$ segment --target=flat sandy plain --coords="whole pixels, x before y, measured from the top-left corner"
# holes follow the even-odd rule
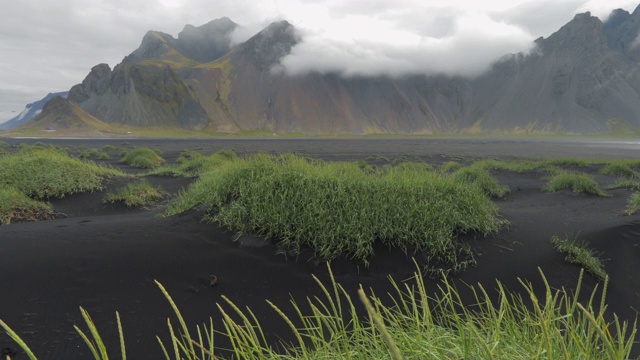
[[[51,201],[60,216],[55,220],[0,226],[0,317],[22,335],[40,359],[87,359],[90,354],[73,328],[74,323],[84,328],[78,306],[87,308],[114,354],[117,347],[116,311],[120,311],[129,357],[133,359],[161,359],[161,351],[155,339],[156,334],[167,341],[166,318],[174,316],[169,305],[153,282],[157,279],[166,287],[182,311],[188,324],[200,324],[212,317],[215,325],[220,326],[220,316],[216,307],[224,294],[241,307],[249,306],[262,322],[268,338],[275,343],[280,338],[291,339],[287,326],[264,300],[268,299],[286,310],[292,297],[301,303],[309,296],[320,295],[320,290],[311,278],[312,273],[327,281],[327,267],[305,251],[297,256],[285,257],[276,244],[245,236],[236,241],[233,232],[201,221],[202,213],[195,210],[168,218],[157,217],[162,206],[129,211],[125,206],[101,203],[104,191],[74,195]],[[575,288],[580,268],[566,262],[549,241],[553,235],[576,235],[602,254],[611,281],[608,292],[609,313],[634,321],[640,308],[640,215],[625,216],[621,214],[632,191],[624,189],[610,190],[611,198],[577,195],[567,191],[548,193],[541,191],[545,181],[540,174],[505,173],[493,173],[501,183],[512,188],[506,198],[495,201],[509,226],[487,238],[466,235],[476,254],[477,266],[452,277],[463,293],[466,285],[480,282],[488,289],[495,289],[495,279],[499,280],[511,290],[521,291],[518,278],[529,280],[540,291],[542,286],[538,268],[542,269],[553,287]],[[167,161],[174,161],[185,148],[207,154],[229,148],[241,155],[258,152],[278,153],[292,152],[333,161],[366,159],[371,156],[419,158],[435,165],[450,160],[576,157],[640,159],[640,141],[517,140],[493,139],[1,139],[11,144],[42,142],[75,149],[130,145],[161,148]],[[365,269],[343,259],[331,264],[337,279],[348,291],[355,293],[360,283],[383,297],[389,289],[388,275],[399,281],[409,278],[415,270],[410,254],[380,248],[369,268]],[[152,176],[147,179],[174,194],[191,183],[194,179]],[[580,170],[592,173],[602,186],[615,182],[615,177],[597,174],[597,167]],[[0,337],[0,349],[18,349],[3,333]],[[589,292],[598,283],[594,277],[586,276],[583,291]],[[118,163],[117,159],[107,162],[131,173],[140,171]],[[106,184],[105,192],[123,186],[122,180]],[[210,274],[215,274],[219,280],[217,287],[210,287]],[[429,280],[429,286],[435,289],[437,281]],[[25,359],[23,353],[13,359]]]

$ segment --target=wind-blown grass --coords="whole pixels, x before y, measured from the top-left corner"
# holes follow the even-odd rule
[[[323,295],[307,299],[305,307],[292,300],[293,312],[287,314],[272,302],[267,301],[273,309],[290,327],[293,342],[277,347],[267,343],[262,325],[250,309],[243,310],[223,294],[224,304],[216,304],[222,316],[223,330],[213,329],[213,320],[190,331],[175,302],[163,286],[156,282],[173,309],[178,325],[167,319],[170,336],[168,343],[157,337],[166,359],[217,360],[215,336],[227,337],[232,347],[225,354],[236,359],[419,359],[533,359],[550,358],[562,360],[584,359],[607,360],[629,359],[638,329],[614,316],[612,321],[605,321],[607,281],[599,294],[596,286],[585,304],[578,301],[583,276],[581,272],[575,291],[552,289],[543,274],[544,292],[535,292],[531,284],[521,280],[524,291],[523,297],[511,292],[497,282],[497,299],[482,286],[472,287],[473,299],[464,303],[457,289],[445,280],[433,296],[429,294],[419,269],[411,281],[399,283],[390,278],[393,291],[382,300],[372,291],[367,295],[362,287],[358,292],[367,312],[363,314],[345,288],[338,284],[330,272],[331,282],[327,285],[313,276]],[[106,347],[88,313],[81,309],[91,337],[75,327],[97,360],[107,359]],[[37,359],[27,345],[8,325],[0,320],[0,325],[33,360]],[[126,358],[125,342],[120,317],[117,318],[121,357]]]
[[[105,178],[113,176],[126,176],[122,172],[99,166],[94,163],[72,158],[65,152],[51,148],[41,147],[27,147],[17,153],[7,155],[0,157],[0,184],[9,187],[13,187],[30,197],[40,199],[52,197],[60,198],[70,194],[101,189]]]
[[[640,193],[638,192],[634,192],[630,197],[628,201],[627,208],[624,212],[628,215],[631,215],[639,211],[640,211]]]
[[[275,156],[260,155],[245,159],[229,160],[218,164],[214,171],[207,172],[174,202],[168,208],[167,215],[178,213],[204,203],[210,210],[209,220],[218,222],[240,233],[249,233],[275,239],[287,248],[297,251],[303,246],[310,246],[321,259],[330,260],[344,254],[367,264],[373,253],[373,245],[377,240],[388,246],[406,250],[413,249],[426,252],[433,260],[456,264],[458,247],[455,240],[457,234],[468,232],[490,233],[495,231],[505,222],[498,218],[497,208],[478,187],[454,181],[419,164],[405,163],[374,174],[363,172],[356,163],[327,163],[317,160],[309,160],[293,155]]]
[[[510,190],[508,186],[500,185],[498,182],[488,171],[481,167],[477,166],[472,166],[459,169],[451,175],[451,180],[479,187],[487,196],[501,198],[508,194]]]
[[[149,174],[158,175],[189,176],[199,176],[206,172],[214,170],[220,165],[226,162],[238,159],[237,155],[232,151],[224,150],[209,156],[204,156],[196,152],[184,151],[181,156],[177,160],[178,164],[170,166],[169,165],[159,167],[150,171]]]
[[[120,161],[136,167],[143,168],[156,168],[166,161],[154,150],[149,148],[139,147],[125,153]]]
[[[612,175],[619,176],[631,179],[640,179],[640,174],[634,170],[628,165],[624,163],[618,162],[611,162],[602,167],[599,171],[600,174],[608,175]]]
[[[622,188],[635,190],[636,191],[640,191],[640,179],[620,178],[614,183],[608,186],[607,185],[607,189],[618,189]]]
[[[567,189],[579,194],[585,193],[600,196],[610,196],[605,192],[603,191],[593,177],[585,173],[574,172],[570,171],[559,171],[550,177],[547,184],[543,187],[543,191],[554,192]]]
[[[31,221],[51,219],[53,216],[51,209],[51,205],[41,201],[33,200],[20,191],[12,187],[8,188],[0,188],[0,224],[4,225],[17,222]]]
[[[160,200],[164,197],[164,193],[160,187],[151,185],[148,181],[143,180],[135,183],[130,183],[117,191],[108,193],[105,196],[103,201],[109,203],[123,202],[128,207],[140,207],[152,204]]]
[[[571,263],[579,265],[590,273],[602,279],[605,279],[607,275],[602,261],[595,252],[585,241],[579,241],[575,238],[552,236],[551,241],[557,251],[566,254],[566,260]]]

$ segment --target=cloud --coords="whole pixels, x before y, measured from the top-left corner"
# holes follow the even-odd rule
[[[446,8],[433,11],[426,9],[401,17],[396,14],[390,17],[371,17],[363,15],[349,15],[336,19],[327,17],[322,19],[323,27],[301,29],[302,41],[293,48],[290,55],[282,59],[282,64],[290,74],[298,74],[310,71],[331,72],[349,76],[368,76],[377,75],[400,76],[414,74],[442,74],[471,76],[479,74],[487,69],[493,61],[506,54],[516,52],[528,52],[535,37],[521,27],[491,18],[485,13]],[[419,22],[420,17],[434,21]]]

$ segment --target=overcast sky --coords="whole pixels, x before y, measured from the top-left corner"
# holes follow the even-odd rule
[[[83,80],[90,68],[99,63],[108,63],[112,68],[137,47],[147,30],[157,30],[176,36],[186,24],[199,25],[224,16],[244,26],[244,31],[235,35],[240,40],[245,39],[271,22],[286,19],[298,29],[303,39],[281,63],[290,74],[311,71],[333,71],[347,76],[384,74],[392,76],[417,73],[431,74],[436,73],[474,75],[485,70],[494,60],[505,54],[529,50],[533,40],[540,36],[547,37],[573,18],[576,13],[590,11],[604,21],[612,9],[618,8],[633,11],[640,0],[500,0],[496,1],[456,0],[156,0],[0,0],[0,123],[14,116],[27,104],[40,99],[50,92],[64,91]]]

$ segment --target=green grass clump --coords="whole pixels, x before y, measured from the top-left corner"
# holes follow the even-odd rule
[[[474,297],[467,304],[461,300],[460,292],[446,280],[433,295],[429,295],[422,275],[418,270],[410,281],[397,282],[390,277],[393,290],[382,298],[360,287],[357,294],[366,311],[361,310],[357,302],[330,272],[330,284],[325,284],[313,276],[323,295],[308,298],[304,305],[292,300],[293,311],[286,313],[272,302],[266,301],[290,328],[292,342],[267,343],[264,327],[250,309],[237,305],[223,294],[221,303],[216,304],[222,318],[223,329],[214,329],[213,320],[190,330],[175,301],[160,283],[156,283],[172,308],[175,318],[167,320],[169,339],[157,338],[166,359],[210,360],[218,359],[217,337],[223,336],[231,346],[227,350],[228,358],[280,360],[346,359],[545,359],[572,360],[576,359],[629,360],[638,328],[615,317],[610,323],[605,318],[607,281],[598,298],[598,288],[593,290],[586,303],[578,302],[583,276],[581,271],[575,291],[552,289],[543,274],[544,290],[535,292],[532,285],[521,280],[523,295],[515,294],[497,282],[496,293],[490,293],[481,285],[471,288]],[[88,335],[75,326],[96,360],[108,359],[107,348],[89,314],[81,308],[82,315],[89,330]],[[20,336],[1,320],[0,325],[31,359],[37,359]],[[119,336],[119,358],[126,359],[125,337],[120,317],[116,312],[116,324]]]
[[[640,174],[624,163],[613,162],[608,164],[607,164],[599,170],[599,174],[620,176],[633,179],[640,179]]]
[[[105,145],[102,149],[103,152],[117,152],[121,150],[117,147],[110,145]]]
[[[366,264],[373,254],[373,243],[379,241],[389,246],[426,252],[433,258],[449,263],[456,263],[459,248],[455,240],[457,234],[468,232],[490,233],[497,230],[504,222],[498,218],[497,208],[479,188],[451,180],[422,166],[405,165],[387,168],[384,172],[373,174],[364,173],[355,162],[346,163],[314,161],[291,155],[276,156],[259,155],[246,159],[228,160],[218,165],[215,171],[206,172],[168,208],[167,214],[176,214],[203,203],[212,210],[209,218],[241,233],[249,233],[276,239],[286,247],[296,251],[308,244],[321,259],[332,260],[344,253]]]
[[[463,167],[463,165],[455,161],[448,161],[443,164],[442,165],[440,169],[442,172],[449,173],[455,172]]]
[[[224,150],[209,156],[205,156],[195,152],[183,152],[181,156],[177,160],[178,164],[162,166],[155,169],[151,170],[149,174],[158,175],[189,176],[199,176],[206,172],[215,170],[219,166],[224,163],[238,159],[237,155],[232,151]]]
[[[156,168],[166,161],[155,151],[153,149],[141,147],[132,150],[125,153],[120,161],[136,167],[143,168]]]
[[[0,148],[2,148],[9,147],[10,145],[10,144],[4,141],[1,141],[0,139]]]
[[[94,148],[90,149],[81,151],[78,157],[82,159],[86,159],[93,158],[100,160],[109,160],[112,158],[107,154],[99,150],[98,150]]]
[[[164,198],[164,193],[160,187],[151,185],[148,181],[142,181],[128,184],[123,188],[117,191],[106,194],[103,201],[109,203],[123,202],[128,207],[140,207],[149,205]]]
[[[547,184],[543,187],[543,191],[554,192],[566,189],[573,191],[574,193],[583,194],[583,193],[601,196],[610,196],[605,192],[603,191],[593,177],[589,176],[588,174],[563,170],[557,172],[550,177]]]
[[[607,277],[602,260],[598,256],[589,246],[585,241],[579,241],[575,238],[570,239],[568,236],[563,237],[553,236],[551,242],[557,251],[566,254],[566,260],[572,263],[580,266],[590,273],[602,279]]]
[[[49,204],[39,201],[30,198],[20,191],[12,187],[0,189],[0,224],[4,225],[17,222],[44,220],[54,218]]]
[[[0,157],[0,184],[4,184],[9,187],[14,187],[30,197],[39,199],[53,197],[61,198],[69,194],[89,191],[100,190],[105,178],[113,176],[127,176],[119,171],[103,167],[93,163],[72,158],[64,152],[46,147],[41,148],[35,147],[28,147],[16,153]]]
[[[631,215],[635,213],[640,210],[640,194],[639,192],[635,192],[635,193],[631,195],[628,201],[627,207],[624,214]]]
[[[501,198],[508,194],[510,190],[508,186],[501,186],[498,182],[489,172],[481,167],[472,166],[459,169],[452,174],[451,175],[451,179],[457,182],[468,184],[480,188],[487,196]]]
[[[638,191],[640,191],[640,179],[620,178],[616,181],[616,182],[608,186],[607,185],[607,189],[619,189],[623,188],[626,189],[630,189]]]

